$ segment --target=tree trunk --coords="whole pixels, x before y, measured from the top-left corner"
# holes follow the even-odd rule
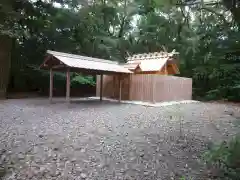
[[[11,60],[11,47],[12,43],[11,42],[11,38],[7,36],[1,35],[0,36],[0,99],[2,99],[6,98],[6,94],[9,80],[10,64]]]
[[[6,94],[9,80],[9,76],[11,59],[11,55],[12,39],[8,36],[4,34],[0,31],[0,99],[6,98]],[[3,25],[4,28],[6,21],[10,20],[9,19],[9,13],[11,12],[13,0],[1,0],[0,6],[1,4],[1,6],[5,11],[2,12],[0,16],[0,25]],[[5,29],[8,30],[8,29],[9,28]]]

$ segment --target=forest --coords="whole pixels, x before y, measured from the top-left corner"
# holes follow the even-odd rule
[[[195,99],[204,100],[219,100],[240,101],[240,95],[240,22],[240,2],[236,0],[1,0],[0,5],[0,97],[5,97],[7,92],[29,92],[48,88],[48,72],[38,69],[43,60],[47,49],[58,51],[108,59],[121,62],[125,61],[126,57],[136,53],[144,53],[175,49],[179,52],[180,76],[193,78],[193,95]],[[73,73],[71,77],[71,86],[82,84],[94,85],[94,77]],[[55,77],[56,87],[65,88],[65,74],[57,73]]]

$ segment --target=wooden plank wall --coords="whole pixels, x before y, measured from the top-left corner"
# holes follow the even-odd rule
[[[158,102],[167,101],[186,100],[191,100],[192,98],[192,80],[191,78],[187,78],[174,76],[159,76],[161,77],[157,77],[155,81],[155,87],[154,92],[155,90],[155,101]]]
[[[103,78],[103,97],[112,98],[114,98],[115,94],[114,87],[114,76],[108,76],[104,75]],[[96,96],[99,96],[100,98],[100,77],[101,79],[100,75],[97,75],[96,86]]]
[[[131,75],[125,75],[122,82],[122,100],[132,100],[136,101],[155,102],[169,101],[180,100],[188,100],[192,99],[192,79],[188,78],[173,76],[166,75],[150,74],[135,74]],[[119,95],[119,91],[118,78],[117,76],[111,76],[103,75],[103,97],[113,98],[114,99],[118,99]],[[100,96],[100,76],[97,76],[97,85],[96,92],[97,96]]]
[[[119,76],[115,75],[104,75],[103,78],[103,97],[115,99],[118,99],[119,97]],[[122,100],[129,100],[129,84],[130,76],[128,75],[123,75],[121,76],[122,82],[122,89],[121,94]],[[100,75],[97,75],[96,82],[96,96],[100,96]]]
[[[154,82],[152,77],[154,76],[150,74],[132,74],[134,75],[130,75],[130,91],[129,100],[138,101],[142,101],[146,102],[153,101],[153,94]]]

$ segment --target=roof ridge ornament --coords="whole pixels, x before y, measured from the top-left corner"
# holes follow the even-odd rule
[[[128,60],[126,61],[130,61],[145,60],[154,60],[164,58],[172,57],[177,54],[179,54],[174,48],[171,53],[170,51],[169,53],[165,51],[155,52],[150,53],[134,54],[126,59]]]

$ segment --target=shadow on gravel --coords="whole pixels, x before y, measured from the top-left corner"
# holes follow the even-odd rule
[[[121,103],[115,102],[106,101],[94,100],[71,100],[70,104],[71,103],[72,104],[87,105],[97,106],[100,105],[98,106],[103,105],[114,105],[118,106],[122,104]]]
[[[107,107],[111,107],[124,105],[124,104],[117,102],[104,101],[88,99],[86,100],[71,100],[70,103],[68,103],[64,100],[66,99],[55,99],[51,102],[47,99],[43,99],[41,100],[32,100],[27,103],[27,105],[36,106],[43,106],[45,107],[59,105],[63,105],[69,108],[73,108],[78,107],[88,108]]]

